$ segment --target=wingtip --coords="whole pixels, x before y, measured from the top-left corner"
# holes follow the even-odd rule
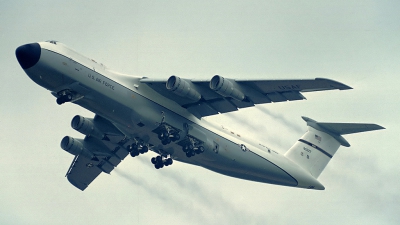
[[[353,88],[340,82],[330,79],[324,78],[316,78],[316,80],[324,80],[329,82],[331,86],[337,89],[342,90],[348,90],[353,89]]]

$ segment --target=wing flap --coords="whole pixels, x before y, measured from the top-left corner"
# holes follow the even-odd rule
[[[113,156],[97,157],[101,160],[97,161],[92,160],[80,155],[75,157],[66,175],[67,178],[70,183],[82,191],[86,189],[90,183],[94,180],[103,172],[108,174],[130,153],[122,147],[113,152]]]
[[[93,164],[92,160],[86,158],[82,156],[77,156],[73,163],[69,172],[67,175],[67,178],[70,183],[82,191],[86,189],[88,186],[102,171],[101,169],[96,166],[98,165]]]

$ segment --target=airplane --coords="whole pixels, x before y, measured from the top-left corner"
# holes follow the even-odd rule
[[[71,121],[71,127],[86,136],[82,139],[66,136],[61,141],[61,148],[75,156],[66,174],[68,181],[77,188],[83,191],[101,173],[110,173],[128,155],[135,157],[150,150],[158,155],[150,159],[156,170],[172,165],[175,160],[181,162],[199,166],[224,175],[252,181],[299,188],[321,190],[326,189],[317,179],[340,146],[351,146],[341,135],[382,129],[386,129],[376,124],[358,123],[333,123],[319,122],[307,117],[302,117],[308,126],[307,132],[283,155],[260,143],[207,120],[209,116],[231,112],[261,104],[301,100],[307,99],[301,93],[330,90],[347,90],[352,88],[339,82],[325,78],[305,79],[270,80],[266,79],[253,80],[244,78],[234,79],[216,75],[209,79],[187,79],[174,75],[164,79],[157,79],[123,74],[110,70],[102,64],[80,54],[60,42],[51,40],[22,45],[15,50],[16,57],[24,72],[37,84],[50,91],[56,99],[57,104],[74,103],[94,113],[94,118],[87,118],[77,115]]]

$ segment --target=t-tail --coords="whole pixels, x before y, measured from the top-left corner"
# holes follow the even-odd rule
[[[313,177],[318,178],[321,173],[334,155],[340,146],[340,145],[348,147],[351,145],[341,136],[347,134],[376,130],[385,129],[384,127],[374,124],[352,123],[321,123],[306,117],[301,117],[307,122],[308,130],[287,152],[285,156],[309,172]]]

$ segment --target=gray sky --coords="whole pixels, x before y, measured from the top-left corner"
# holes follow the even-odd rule
[[[0,141],[1,145],[0,172],[0,224],[9,224],[199,224],[398,224],[400,197],[398,193],[400,172],[398,164],[399,117],[400,27],[399,1],[282,1],[111,1],[107,3],[92,1],[0,1],[0,65],[2,69],[0,107]],[[224,124],[234,130],[260,140],[277,151],[284,153],[307,129],[300,116],[306,116],[323,122],[371,122],[385,126],[386,130],[346,136],[352,147],[340,149],[318,180],[326,186],[326,191],[315,191],[262,184],[223,176],[201,168],[176,162],[173,166],[156,171],[149,161],[153,153],[134,158],[126,158],[111,175],[102,174],[83,192],[73,187],[64,176],[73,158],[58,146],[65,135],[81,138],[69,125],[73,115],[94,116],[90,112],[71,104],[58,106],[50,93],[30,80],[19,66],[15,57],[15,49],[22,44],[50,39],[57,40],[117,71],[143,76],[165,78],[173,74],[187,78],[210,78],[216,74],[232,78],[244,77],[273,79],[322,77],[336,80],[355,88],[348,91],[334,91],[305,94],[307,101],[268,104],[225,115],[214,116],[209,119]]]

